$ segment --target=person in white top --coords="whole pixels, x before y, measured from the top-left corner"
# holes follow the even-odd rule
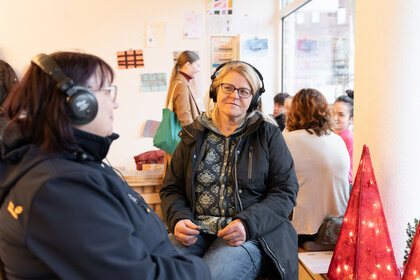
[[[302,89],[294,96],[286,123],[286,128],[283,135],[292,155],[300,188],[297,199],[297,205],[294,210],[292,222],[299,236],[299,244],[309,240],[315,240],[318,230],[326,216],[338,217],[345,214],[349,197],[348,177],[349,167],[349,156],[344,142],[341,137],[333,132],[333,122],[331,109],[325,97],[318,91],[314,89]]]

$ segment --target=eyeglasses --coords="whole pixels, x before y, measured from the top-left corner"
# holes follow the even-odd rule
[[[95,89],[97,90],[91,89],[91,91],[96,92],[103,92],[108,96],[110,97],[113,102],[115,102],[117,97],[117,86],[115,85],[107,87],[106,87],[102,89]]]
[[[226,94],[231,94],[235,92],[237,90],[240,97],[245,99],[251,96],[253,93],[250,89],[244,88],[237,88],[233,85],[228,83],[222,83],[220,84],[222,91]]]

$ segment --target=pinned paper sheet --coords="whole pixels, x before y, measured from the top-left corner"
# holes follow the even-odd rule
[[[333,251],[319,251],[315,252],[310,252],[298,253],[298,256],[301,262],[303,262],[306,267],[314,274],[325,274],[329,271],[328,270],[331,260],[333,253]]]
[[[166,73],[148,73],[146,74],[141,74],[141,91],[144,92],[167,91]]]
[[[122,69],[135,68],[144,67],[143,55],[143,51],[141,50],[131,50],[127,51],[121,51],[117,52],[118,69]]]
[[[184,15],[184,38],[189,39],[197,39],[202,37],[203,30],[203,16],[200,14],[190,13]]]
[[[146,46],[151,48],[156,47],[164,47],[165,31],[165,23],[163,22],[148,22],[146,25]]]
[[[233,6],[232,1],[234,0],[207,0],[207,8],[206,10],[207,14],[222,15],[232,15],[233,13]]]

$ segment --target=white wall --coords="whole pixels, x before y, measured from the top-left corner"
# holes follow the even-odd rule
[[[420,102],[418,82],[420,59],[418,52],[420,41],[419,33],[420,25],[420,2],[416,0],[407,0],[400,2],[389,0],[374,0],[368,1],[356,0],[355,57],[355,100],[354,167],[358,166],[363,145],[368,145],[384,209],[390,236],[398,265],[402,266],[403,255],[407,236],[405,232],[408,221],[412,224],[415,217],[419,218],[420,211],[419,196],[419,169],[420,147],[418,141],[420,134],[418,127]],[[379,6],[381,13],[372,20],[372,16],[378,13]]]
[[[165,72],[169,80],[173,64],[173,51],[189,49],[198,50],[201,58],[201,88],[202,94],[207,90],[210,80],[209,34],[204,33],[203,39],[183,39],[183,22],[185,13],[205,14],[206,0],[188,0],[177,1],[169,0],[122,0],[118,1],[76,0],[71,1],[53,0],[27,1],[21,0],[0,0],[0,58],[10,63],[20,77],[34,55],[41,52],[50,53],[59,50],[77,50],[98,55],[110,64],[116,72],[115,83],[119,89],[118,99],[120,107],[115,113],[115,131],[121,135],[120,139],[113,144],[108,157],[112,165],[129,169],[135,169],[133,156],[152,149],[152,138],[140,137],[146,119],[160,120],[166,92],[141,93],[139,89],[140,73],[150,73]],[[241,35],[241,41],[250,38],[269,38],[269,56],[257,59],[241,58],[254,64],[263,74],[267,90],[263,97],[266,109],[271,113],[272,109],[272,99],[277,87],[277,53],[275,49],[276,32],[276,0],[257,1],[247,0],[235,0],[234,5],[234,30],[229,35]],[[145,68],[118,70],[116,62],[116,52],[129,49],[142,49],[144,53]],[[164,48],[145,48],[145,22],[159,22],[166,21],[166,33]],[[205,16],[202,27],[205,31]]]

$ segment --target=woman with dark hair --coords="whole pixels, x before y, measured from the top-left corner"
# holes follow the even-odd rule
[[[260,97],[264,90],[261,74],[249,64],[239,61],[231,61],[219,66],[212,78],[209,94],[208,110],[197,118],[192,124],[184,127],[181,132],[181,141],[176,150],[166,174],[160,194],[162,202],[162,212],[170,232],[171,241],[182,254],[193,254],[202,257],[208,263],[213,280],[253,279],[265,271],[268,265],[281,275],[280,279],[298,279],[297,235],[288,218],[295,204],[298,187],[293,161],[280,131],[273,119],[260,111]]]
[[[101,59],[93,55],[68,52],[58,52],[50,55],[40,54],[32,59],[32,63],[21,81],[5,101],[0,128],[0,259],[7,279],[206,279],[210,278],[207,265],[200,258],[179,255],[168,239],[164,225],[141,197],[109,166],[102,162],[106,156],[111,143],[119,136],[113,132],[113,110],[118,108],[116,87],[111,85],[114,76],[112,68]]]
[[[200,114],[200,110],[198,106],[190,86],[190,81],[195,78],[197,74],[200,70],[199,57],[195,52],[186,50],[182,52],[178,57],[176,63],[173,68],[169,84],[169,87],[166,100],[166,107],[167,109],[171,100],[172,100],[173,111],[176,115],[182,127],[192,123]],[[164,172],[165,172],[173,156],[165,152],[164,165]]]
[[[348,179],[349,165],[349,157],[343,140],[333,132],[332,114],[326,98],[318,91],[314,89],[302,89],[293,98],[286,123],[286,130],[282,133],[294,159],[297,178],[300,186],[297,201],[297,205],[294,210],[292,222],[299,236],[299,245],[308,240],[315,240],[318,231],[325,217],[329,216],[338,217],[344,215],[349,197]]]
[[[346,90],[346,95],[342,95],[337,98],[333,106],[334,132],[338,134],[344,141],[346,145],[350,158],[349,184],[352,184],[353,180],[353,133],[349,126],[353,123],[353,106],[354,94],[353,90]]]

